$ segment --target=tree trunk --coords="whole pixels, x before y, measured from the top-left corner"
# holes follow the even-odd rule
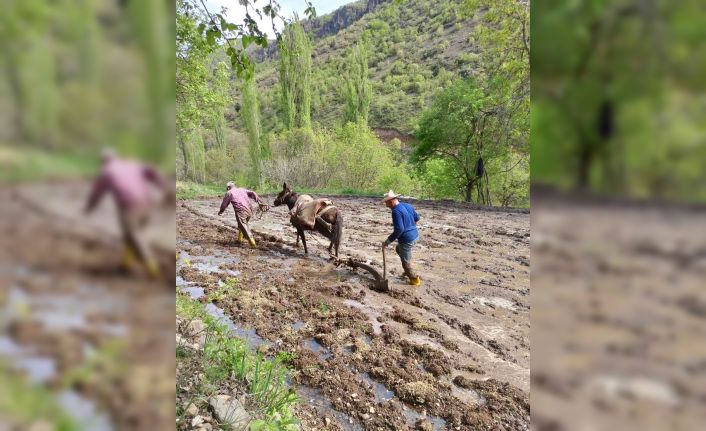
[[[590,172],[593,156],[591,147],[585,138],[580,141],[579,159],[578,164],[579,162],[577,173],[577,185],[580,190],[588,190]]]
[[[472,197],[472,193],[475,180],[469,180],[466,185],[465,196],[465,202],[473,202]]]
[[[486,200],[486,204],[492,206],[492,202],[490,194],[489,185],[489,178],[486,170],[485,177],[485,182]]]
[[[25,140],[27,131],[26,126],[25,114],[26,110],[24,94],[19,74],[19,65],[15,54],[11,50],[7,53],[6,60],[6,69],[8,76],[9,85],[14,103],[15,113],[15,121],[16,129],[15,138],[21,142]]]

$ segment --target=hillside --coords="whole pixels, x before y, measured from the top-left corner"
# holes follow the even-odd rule
[[[373,91],[369,122],[371,127],[396,129],[405,134],[412,131],[419,112],[429,105],[432,96],[444,83],[456,76],[470,74],[474,65],[474,44],[470,37],[474,22],[459,17],[460,2],[450,1],[409,0],[400,3],[376,0],[363,0],[342,7],[332,13],[304,23],[313,44],[312,97],[312,120],[324,126],[332,126],[341,122],[343,107],[341,89],[345,82],[346,66],[345,61],[348,50],[366,34],[370,43],[369,70]],[[266,52],[261,51],[253,56],[258,62],[257,78],[265,130],[278,130],[278,78],[276,49],[271,48]]]

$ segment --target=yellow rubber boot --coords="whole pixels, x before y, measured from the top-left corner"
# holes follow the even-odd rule
[[[238,242],[242,242],[242,241],[244,237],[243,233],[240,231],[239,230],[238,241]]]
[[[409,284],[413,286],[420,286],[421,284],[421,278],[418,276],[409,279]]]
[[[160,278],[160,271],[159,266],[156,260],[152,259],[150,259],[145,262],[145,266],[147,270],[149,277],[153,279],[157,279]]]
[[[251,247],[254,248],[256,248],[256,243],[254,239],[255,238],[250,238],[249,242]]]
[[[123,252],[122,259],[122,265],[128,270],[132,270],[134,267],[136,262],[136,258],[131,248],[127,246]]]

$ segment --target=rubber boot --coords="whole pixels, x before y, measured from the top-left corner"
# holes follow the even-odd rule
[[[159,266],[156,260],[152,259],[149,259],[145,262],[145,266],[147,270],[149,277],[153,279],[157,279],[160,278],[160,271]]]
[[[238,242],[241,243],[244,237],[243,233],[241,232],[243,231],[239,231],[238,238]]]
[[[256,248],[256,243],[254,239],[255,238],[251,238],[249,239],[249,243],[251,247],[252,248]]]
[[[134,267],[136,262],[136,258],[131,248],[130,247],[126,247],[123,252],[122,259],[122,264],[124,268],[128,271],[131,271]]]
[[[418,275],[414,273],[411,262],[408,262],[402,261],[402,265],[405,273],[409,279],[409,284],[413,286],[418,286],[421,284],[421,280],[419,276]]]

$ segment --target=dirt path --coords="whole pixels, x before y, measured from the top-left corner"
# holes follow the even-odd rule
[[[250,328],[265,341],[260,349],[294,352],[294,382],[301,397],[310,402],[300,407],[305,429],[489,429],[500,428],[516,430],[529,429],[529,213],[488,211],[448,202],[415,202],[422,219],[419,225],[421,238],[414,257],[424,283],[418,290],[404,284],[397,255],[388,256],[392,292],[387,295],[370,290],[370,274],[335,267],[325,259],[327,241],[319,236],[308,235],[310,256],[293,247],[295,232],[289,225],[285,207],[275,208],[252,224],[259,242],[256,250],[236,244],[231,210],[221,218],[216,217],[220,199],[181,201],[177,210],[177,250],[180,254],[177,283],[201,299],[218,289],[219,281],[236,276],[239,280],[237,293],[217,301],[212,307],[231,319],[237,329]],[[345,231],[340,254],[369,260],[381,269],[380,243],[391,230],[389,211],[372,198],[335,198],[335,202],[345,213]]]
[[[174,371],[167,361],[174,361],[174,297],[171,290],[171,277],[161,284],[125,274],[120,268],[122,247],[118,234],[119,226],[109,198],[102,203],[96,214],[86,217],[81,213],[88,191],[88,184],[81,182],[51,183],[0,188],[0,360],[35,383],[44,384],[55,393],[60,406],[88,431],[168,429],[174,425]],[[160,221],[151,231],[165,248],[173,237],[174,217],[167,211],[156,215]]]

